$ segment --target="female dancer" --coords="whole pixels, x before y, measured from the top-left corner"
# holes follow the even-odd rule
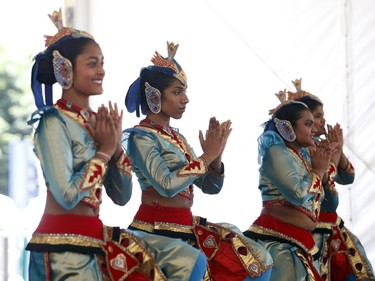
[[[321,280],[319,273],[314,269],[313,260],[318,251],[313,239],[311,231],[315,229],[319,214],[323,193],[321,182],[324,173],[327,169],[330,159],[330,151],[328,146],[322,144],[317,147],[311,159],[307,148],[314,145],[314,118],[306,105],[300,102],[289,102],[285,100],[286,92],[281,91],[277,95],[282,103],[276,109],[271,111],[272,117],[266,122],[264,131],[258,140],[261,159],[259,186],[261,192],[263,203],[261,214],[253,223],[248,230],[244,232],[246,236],[254,239],[269,251],[274,261],[274,266],[270,280],[285,281]]]
[[[181,119],[189,100],[186,94],[187,82],[185,74],[181,67],[174,58],[178,46],[173,43],[167,43],[168,51],[168,57],[164,58],[157,52],[152,59],[153,65],[143,68],[138,79],[129,88],[125,103],[129,112],[136,111],[138,118],[141,113],[147,116],[134,128],[126,130],[129,134],[126,145],[128,154],[142,190],[142,203],[129,228],[136,229],[171,237],[179,238],[202,251],[208,260],[207,274],[203,280],[268,280],[272,264],[272,260],[265,249],[253,241],[244,237],[238,228],[228,224],[224,225],[214,224],[201,217],[193,216],[191,210],[194,194],[194,185],[207,194],[218,194],[223,186],[224,174],[224,166],[221,161],[222,155],[228,138],[231,132],[231,124],[229,120],[221,123],[214,117],[210,119],[209,127],[205,135],[200,131],[199,138],[204,153],[198,158],[182,134],[170,126],[170,119]]]
[[[339,145],[337,151],[332,154],[330,165],[323,178],[323,184],[325,195],[320,214],[318,223],[313,236],[316,243],[319,248],[320,254],[318,265],[323,280],[339,281],[352,280],[375,280],[374,273],[371,264],[367,258],[365,250],[358,238],[344,225],[344,222],[336,212],[339,202],[339,196],[335,184],[348,185],[353,183],[355,175],[354,167],[345,154],[343,150],[343,133],[339,123],[332,127],[329,124],[326,131],[326,121],[324,115],[324,110],[322,101],[316,96],[308,92],[301,90],[301,79],[292,80],[297,92],[288,92],[288,100],[298,100],[304,102],[309,108],[313,114],[315,126],[317,130],[315,139],[318,143],[323,136],[331,142],[337,142]]]
[[[204,276],[206,263],[200,252],[187,246],[182,242],[141,232],[124,231],[116,227],[105,227],[99,218],[99,208],[101,203],[103,186],[106,192],[115,204],[125,205],[131,197],[132,188],[130,163],[122,148],[121,140],[122,128],[122,113],[109,102],[109,109],[102,105],[96,113],[90,109],[89,98],[103,93],[102,83],[105,75],[103,54],[98,44],[90,34],[71,28],[63,27],[61,9],[49,16],[59,30],[55,36],[48,36],[46,40],[46,50],[36,55],[32,73],[32,88],[38,110],[34,115],[30,123],[38,122],[34,136],[35,152],[40,161],[47,188],[47,196],[44,214],[27,247],[30,252],[29,280],[199,280]],[[56,81],[62,86],[62,96],[54,105],[52,101],[52,86]],[[176,263],[174,258],[182,256],[184,263]],[[42,84],[45,85],[46,105],[43,98]],[[157,241],[159,248],[153,247]]]

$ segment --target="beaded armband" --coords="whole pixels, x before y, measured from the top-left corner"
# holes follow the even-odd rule
[[[87,167],[80,183],[80,190],[83,191],[90,190],[90,195],[82,199],[82,201],[94,207],[98,207],[101,203],[102,198],[102,194],[103,180],[107,170],[107,166],[101,158],[97,157],[93,157],[88,163]]]
[[[182,177],[190,176],[195,175],[205,175],[203,174],[207,173],[208,169],[205,159],[203,157],[199,157],[194,160],[190,161],[188,165],[186,166],[185,166],[178,171],[177,176]]]
[[[116,165],[120,172],[128,176],[128,177],[132,177],[132,168],[130,160],[128,156],[123,152],[122,153],[119,159],[117,160]]]

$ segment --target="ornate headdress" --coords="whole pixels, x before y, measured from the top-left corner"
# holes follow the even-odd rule
[[[283,106],[286,104],[291,103],[302,103],[304,102],[299,100],[305,97],[318,101],[320,103],[322,103],[320,99],[316,96],[306,91],[302,90],[301,89],[301,82],[302,78],[299,79],[296,79],[292,82],[296,89],[296,92],[288,91],[285,89],[275,94],[278,98],[280,102],[280,103],[276,108],[269,110],[269,115],[272,115]]]
[[[45,45],[46,49],[38,54],[34,58],[35,62],[32,69],[31,86],[34,96],[35,103],[38,109],[43,107],[46,105],[53,105],[52,89],[53,82],[44,84],[45,98],[44,102],[42,86],[43,83],[38,80],[38,73],[39,65],[40,61],[50,56],[56,45],[63,41],[76,38],[85,37],[94,40],[93,36],[89,33],[72,28],[63,26],[61,9],[60,7],[59,11],[54,11],[52,15],[48,15],[59,31],[53,36],[49,36],[45,35]]]
[[[126,96],[125,103],[128,111],[132,113],[132,112],[136,111],[137,118],[140,116],[140,106],[141,108],[142,114],[147,115],[147,108],[144,108],[141,104],[141,95],[145,93],[143,85],[141,85],[141,81],[143,76],[147,70],[151,70],[161,72],[167,75],[175,78],[185,85],[187,84],[187,79],[185,73],[181,67],[174,58],[177,51],[179,45],[172,42],[171,43],[167,42],[168,57],[164,58],[156,51],[154,55],[150,61],[154,64],[147,67],[142,68],[139,77],[133,82],[129,88]]]
[[[279,92],[275,94],[281,103],[275,108],[270,110],[269,111],[269,115],[273,115],[268,121],[263,124],[266,130],[278,131],[285,141],[292,142],[297,138],[295,133],[292,125],[289,120],[282,120],[276,117],[276,113],[282,108],[287,105],[292,104],[299,104],[303,105],[307,109],[308,109],[307,105],[301,101],[294,100],[293,98],[289,99],[289,91],[288,93],[285,88],[284,90]]]
[[[298,100],[304,97],[308,97],[322,103],[320,99],[316,96],[308,92],[301,89],[301,84],[302,78],[298,79],[293,80],[295,81],[292,80],[292,82],[296,89],[296,92],[294,92],[288,91],[288,100]]]

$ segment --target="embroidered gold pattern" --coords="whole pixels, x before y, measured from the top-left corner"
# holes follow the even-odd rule
[[[167,280],[154,259],[149,253],[148,251],[136,237],[130,233],[125,231],[121,231],[120,237],[119,241],[127,241],[127,247],[124,246],[120,243],[109,238],[112,236],[111,232],[111,228],[108,228],[108,232],[106,236],[106,239],[112,242],[125,253],[127,254],[136,260],[140,260],[136,257],[139,255],[143,255],[140,259],[142,262],[138,265],[137,269],[142,272],[148,276],[150,276],[151,271],[154,275],[153,281],[167,281]],[[130,272],[126,272],[118,281],[126,280],[126,277],[136,269],[134,267],[132,271],[130,268]],[[115,266],[120,266],[119,260],[113,260]],[[118,256],[123,263],[125,261],[122,257]]]
[[[162,222],[157,222],[153,223],[153,224],[138,220],[134,219],[131,224],[131,226],[144,231],[152,233],[155,230],[169,230],[175,232],[179,232],[184,233],[191,234],[193,233],[192,226],[188,226],[174,223]]]
[[[121,173],[125,174],[126,175],[131,178],[132,176],[132,167],[128,156],[123,152],[120,157],[116,163],[117,166]]]
[[[203,175],[208,172],[207,171],[204,161],[200,158],[196,158],[196,159],[191,161],[188,166],[186,166],[178,171],[177,175],[181,177],[195,175]]]
[[[69,27],[63,27],[61,7],[59,11],[55,11],[51,14],[53,15],[48,15],[58,30],[58,33],[53,36],[51,36],[45,35],[45,47],[48,47],[55,43],[60,39],[66,36],[72,35],[73,36],[78,38],[79,37],[87,37],[93,39],[94,39],[92,35],[84,31],[82,31]]]
[[[80,184],[80,190],[84,191],[89,189],[90,193],[89,197],[82,198],[82,201],[94,207],[98,207],[102,201],[102,197],[103,179],[107,169],[107,165],[100,158],[94,157],[88,163]]]
[[[179,68],[174,59],[174,57],[177,51],[179,44],[174,44],[172,41],[171,43],[167,42],[168,55],[167,59],[163,57],[156,51],[151,61],[155,66],[169,68],[175,72],[173,77],[175,77],[179,80],[185,85],[187,85],[187,78],[183,70]]]

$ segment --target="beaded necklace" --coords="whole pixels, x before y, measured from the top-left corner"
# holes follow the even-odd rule
[[[61,107],[72,110],[73,111],[78,113],[85,121],[85,122],[89,122],[92,113],[91,109],[87,110],[86,108],[81,108],[71,102],[61,98],[55,103]]]

